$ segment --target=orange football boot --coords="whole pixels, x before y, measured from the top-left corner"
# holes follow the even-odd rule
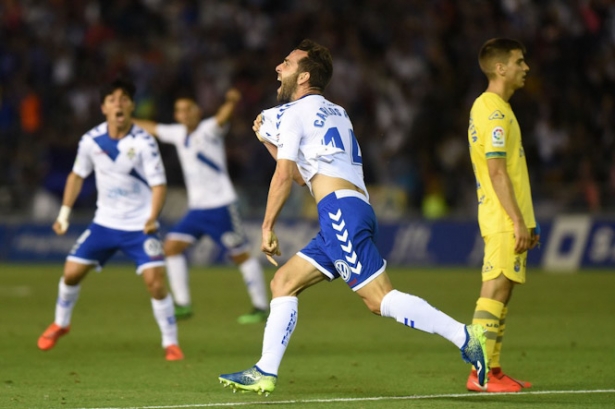
[[[518,383],[522,388],[531,388],[532,384],[530,382],[516,379],[511,377],[508,375],[503,373],[501,369],[501,367],[496,367],[491,369],[491,374],[499,379],[506,378],[511,381],[514,382]]]
[[[57,325],[56,323],[51,324],[39,338],[38,341],[38,348],[42,350],[49,350],[53,348],[57,341],[60,337],[66,334],[70,331],[70,325],[64,328]]]
[[[184,355],[182,351],[178,345],[169,345],[169,346],[165,348],[165,357],[167,361],[175,361],[182,360],[184,359]]]
[[[492,393],[519,392],[522,388],[520,384],[507,377],[503,376],[499,378],[490,371],[488,372],[487,377],[488,381],[484,386],[480,386],[476,371],[472,370],[466,384],[467,390],[471,391]]]

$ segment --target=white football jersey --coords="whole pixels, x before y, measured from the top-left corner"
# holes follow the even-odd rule
[[[278,112],[275,116],[277,121],[276,126],[278,130],[277,141],[278,148],[277,159],[286,159],[296,162],[302,177],[311,191],[311,179],[316,173],[347,180],[367,193],[363,174],[361,150],[355,137],[352,124],[344,108],[327,100],[321,95],[307,95],[296,101],[277,107]]]
[[[280,110],[281,105],[261,111],[261,125],[259,129],[258,133],[262,139],[276,146],[277,147],[279,143],[279,128],[281,115]]]
[[[94,222],[103,226],[119,230],[130,231],[142,230],[151,213],[151,186],[164,185],[166,181],[165,171],[157,143],[153,137],[134,124],[126,136],[120,139],[112,139],[108,133],[107,123],[103,122],[82,136],[73,168],[73,172],[85,179],[93,170],[95,172],[97,192],[97,206]]]
[[[224,136],[228,130],[228,126],[220,127],[214,116],[200,122],[196,129],[189,136],[186,126],[179,124],[157,124],[156,133],[160,141],[174,144],[181,164],[188,197],[188,206],[192,209],[207,209],[225,206],[236,201],[237,197],[227,170],[227,163],[224,142]]]

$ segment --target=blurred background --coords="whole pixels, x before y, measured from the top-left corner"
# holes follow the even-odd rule
[[[135,116],[172,123],[173,98],[178,89],[193,89],[207,117],[214,114],[229,87],[237,87],[243,94],[227,138],[228,166],[238,191],[243,214],[248,220],[261,218],[274,162],[252,134],[251,123],[261,110],[275,105],[276,77],[275,67],[304,38],[311,38],[329,47],[334,57],[334,75],[325,97],[347,108],[363,151],[366,180],[378,215],[384,222],[459,221],[475,226],[477,203],[467,144],[468,115],[472,102],[488,84],[477,63],[477,53],[483,42],[492,37],[513,37],[525,43],[530,71],[525,88],[516,92],[510,102],[521,126],[537,216],[547,227],[556,215],[575,214],[610,220],[615,212],[615,2],[610,0],[490,0],[332,0],[173,0],[47,0],[1,0],[0,5],[0,213],[4,219],[46,223],[56,218],[66,177],[70,171],[81,135],[103,120],[98,99],[99,85],[127,72],[137,85]],[[171,189],[163,217],[171,222],[186,209],[181,170],[173,148],[161,145]],[[314,213],[304,190],[298,190],[285,210],[285,218],[311,219]],[[96,199],[93,181],[87,182],[74,211],[90,218]],[[612,227],[604,241],[608,262],[615,262]]]

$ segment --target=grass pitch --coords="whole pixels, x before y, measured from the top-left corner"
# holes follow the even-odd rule
[[[516,289],[511,303],[503,355],[504,370],[514,376],[534,382],[528,394],[500,395],[471,394],[464,389],[469,367],[462,362],[458,350],[444,339],[401,326],[393,320],[373,316],[343,282],[322,283],[300,295],[299,321],[280,371],[277,389],[267,398],[251,394],[232,394],[216,381],[220,373],[242,370],[254,364],[260,355],[263,325],[238,325],[235,318],[251,309],[239,271],[231,267],[193,268],[191,278],[195,317],[179,323],[180,342],[187,358],[181,362],[165,362],[147,291],[131,265],[108,265],[101,274],[93,272],[86,278],[73,317],[71,333],[61,339],[53,350],[44,353],[36,348],[37,338],[52,321],[61,265],[0,265],[0,408],[115,408],[260,407],[264,405],[285,408],[472,408],[477,407],[520,408],[615,408],[615,304],[613,297],[615,272],[584,272],[573,275],[559,275],[530,271],[527,284]],[[390,269],[390,275],[396,288],[419,296],[460,321],[470,322],[480,285],[480,273],[475,269]]]

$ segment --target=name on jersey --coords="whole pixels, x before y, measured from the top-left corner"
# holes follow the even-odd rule
[[[320,119],[315,119],[313,123],[315,127],[324,127],[326,120],[329,116],[343,116],[348,117],[345,111],[341,112],[338,108],[332,107],[321,107],[315,115]]]

